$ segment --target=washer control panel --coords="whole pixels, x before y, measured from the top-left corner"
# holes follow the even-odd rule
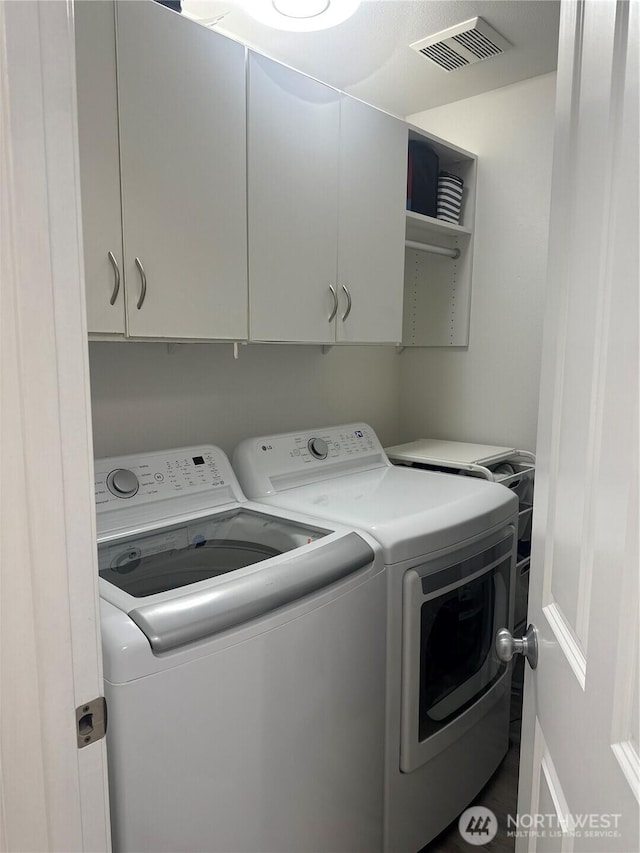
[[[289,488],[351,471],[365,470],[390,463],[374,431],[366,424],[359,423],[315,430],[304,433],[289,433],[244,440],[236,449],[233,456],[233,466],[245,494],[250,498],[266,496],[285,488]]]
[[[109,514],[129,514],[137,517],[145,508],[149,509],[159,501],[171,501],[172,511],[177,514],[204,507],[214,507],[233,500],[245,500],[226,454],[219,448],[212,446],[198,446],[136,455],[99,459],[95,463],[95,497],[98,519]]]

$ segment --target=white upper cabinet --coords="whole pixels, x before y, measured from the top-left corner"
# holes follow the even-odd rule
[[[346,342],[399,342],[402,337],[406,180],[406,148],[407,132],[406,123],[344,94],[341,98],[338,257],[338,286],[341,303],[337,317],[336,340]]]
[[[248,129],[248,210],[250,309],[250,336],[252,340],[275,341],[300,341],[328,343],[335,341],[335,299],[330,288],[336,289],[339,130],[340,114],[340,94],[333,89],[268,59],[249,53]]]
[[[314,343],[398,343],[402,337],[402,320],[407,127],[404,122],[265,57],[249,52],[241,45],[154,2],[87,0],[76,4],[78,103],[88,327],[90,334],[140,339],[280,341]]]
[[[89,332],[103,334],[125,334],[124,288],[122,277],[123,266],[116,70],[114,4],[109,0],[75,3],[78,122],[87,316]]]
[[[251,340],[318,342],[396,342],[401,340],[404,243],[404,204],[406,184],[406,124],[262,56],[250,54],[248,105],[248,190],[250,313]]]
[[[241,339],[247,337],[245,48],[153,2],[118,2],[116,19],[124,248],[124,276],[126,283],[127,326],[129,336],[191,339]]]

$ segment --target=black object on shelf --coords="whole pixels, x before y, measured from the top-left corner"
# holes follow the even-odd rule
[[[181,8],[181,4],[182,0],[155,0],[159,3],[176,12],[181,13],[182,9]]]
[[[407,209],[431,217],[436,217],[439,164],[439,159],[436,153],[427,143],[417,140],[409,140],[408,151]]]

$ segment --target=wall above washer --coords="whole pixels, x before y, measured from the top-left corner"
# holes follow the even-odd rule
[[[315,346],[259,345],[240,346],[237,362],[230,344],[178,344],[118,342],[93,342],[89,343],[93,421],[94,455],[99,457],[163,449],[187,444],[214,443],[230,454],[241,439],[263,433],[272,433],[361,420],[367,422],[375,429],[384,445],[396,442],[398,433],[398,357],[393,347],[372,346],[335,347],[325,355]]]

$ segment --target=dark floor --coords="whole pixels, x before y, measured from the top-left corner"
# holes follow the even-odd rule
[[[516,815],[520,743],[521,714],[522,698],[521,685],[517,670],[514,674],[514,689],[512,695],[510,738],[509,750],[499,768],[471,805],[485,806],[494,812],[498,820],[498,833],[492,841],[482,846],[474,846],[467,843],[459,833],[457,819],[429,844],[422,849],[419,853],[471,853],[475,850],[484,850],[493,853],[515,853],[515,838],[507,836],[507,814]]]

